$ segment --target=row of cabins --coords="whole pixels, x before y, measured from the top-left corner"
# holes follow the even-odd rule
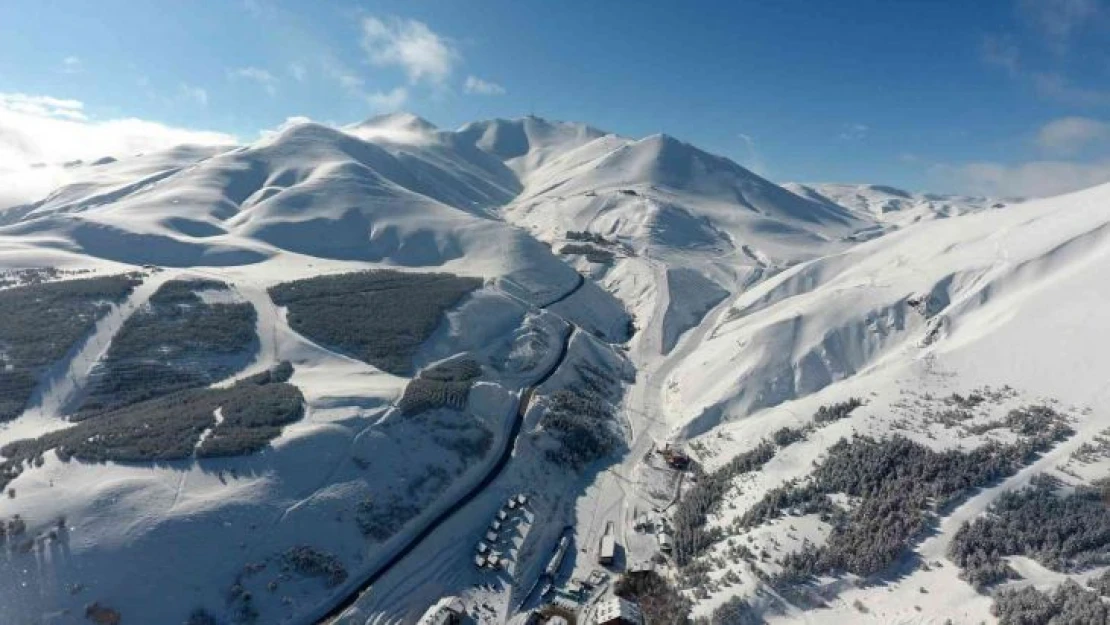
[[[494,551],[494,547],[499,543],[503,526],[509,519],[510,514],[518,510],[522,510],[529,500],[528,496],[524,494],[518,494],[509,498],[506,502],[498,511],[495,517],[489,524],[483,540],[476,545],[474,563],[479,568],[487,568],[495,570],[503,566],[505,559],[504,555]]]

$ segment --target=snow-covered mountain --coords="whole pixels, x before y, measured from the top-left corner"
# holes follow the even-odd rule
[[[807,184],[797,183],[786,183],[782,186],[802,197],[826,204],[843,207],[885,223],[902,226],[924,220],[952,217],[984,210],[1002,208],[1017,201],[982,197],[911,192],[889,186],[864,184],[856,185],[828,183]]]
[[[341,127],[301,122],[235,148],[183,148],[98,163],[39,201],[0,213],[0,416],[0,479],[10,496],[0,499],[0,621],[178,623],[306,623],[337,616],[342,623],[412,623],[445,596],[458,596],[478,623],[503,623],[572,591],[571,581],[613,576],[655,561],[654,605],[726,622],[927,622],[991,620],[991,594],[964,581],[1005,568],[1040,587],[1100,575],[1106,541],[1048,560],[1045,550],[964,557],[952,545],[970,546],[962,523],[998,513],[989,505],[1044,472],[1080,490],[1110,468],[1102,314],[1110,299],[1099,278],[1109,252],[1110,186],[1025,203],[912,193],[875,185],[777,185],[728,160],[666,135],[629,139],[581,124],[535,118],[481,121],[445,131],[412,114],[392,114]],[[886,453],[885,444],[902,445],[865,489],[833,469]],[[886,523],[871,542],[852,544],[851,527],[889,518],[872,510],[919,515]],[[916,490],[894,480],[926,466],[910,486],[933,490],[919,498],[882,500]],[[604,535],[621,546],[614,563],[598,565]],[[667,446],[691,456],[704,473],[684,473]],[[846,441],[853,433],[877,439],[858,458]],[[989,462],[960,460],[977,449],[991,449]],[[991,475],[943,473],[990,465]]]

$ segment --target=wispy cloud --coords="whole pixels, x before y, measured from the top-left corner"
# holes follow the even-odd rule
[[[1020,72],[1020,52],[1012,37],[997,35],[986,35],[982,41],[980,50],[981,58],[986,65],[1002,68],[1012,76],[1018,76]]]
[[[1066,77],[1058,73],[1050,72],[1036,72],[1029,77],[1037,92],[1043,96],[1066,104],[1084,107],[1110,105],[1110,89],[1089,88],[1072,84]]]
[[[228,74],[229,78],[237,80],[241,79],[255,82],[271,96],[276,94],[278,80],[270,71],[257,67],[249,66],[247,67],[237,68],[228,70]]]
[[[288,129],[303,124],[312,122],[311,118],[304,116],[292,116],[286,118],[286,120],[273,129],[265,129],[259,132],[260,138],[265,139],[271,138],[276,136]]]
[[[73,120],[85,120],[84,104],[78,100],[54,98],[49,96],[31,95],[20,93],[0,93],[0,111],[3,111],[37,117]]]
[[[184,83],[179,83],[179,93],[182,98],[192,101],[201,106],[208,106],[208,93],[206,89],[194,86]]]
[[[76,56],[66,56],[62,62],[62,69],[63,73],[72,74],[80,73],[83,69],[83,64],[82,59]]]
[[[1060,54],[1067,52],[1075,34],[1101,20],[1105,11],[1099,0],[1020,0],[1017,5],[1019,14],[1041,34],[1051,49]]]
[[[105,156],[121,157],[183,144],[228,145],[238,142],[235,137],[225,133],[180,128],[138,118],[92,119],[81,101],[48,96],[17,93],[0,93],[0,207],[36,200],[57,186],[68,181],[72,173],[58,165],[63,162],[79,159],[89,160]],[[34,164],[47,164],[43,167],[30,168]]]
[[[1015,8],[1019,21],[1028,27],[1020,45],[1013,34],[989,34],[983,37],[980,47],[980,59],[986,65],[1004,70],[1012,78],[1031,87],[1041,97],[1069,105],[1086,107],[1110,105],[1110,90],[1102,87],[1077,85],[1067,77],[1073,60],[1068,53],[1081,44],[1087,43],[1092,37],[1103,38],[1110,35],[1110,10],[1103,0],[1015,0]],[[1045,46],[1056,54],[1046,55],[1042,52]]]
[[[427,82],[438,85],[443,84],[452,72],[459,55],[451,42],[433,31],[425,23],[410,19],[365,17],[362,22],[362,45],[371,63],[378,66],[395,66],[404,69],[410,83]]]
[[[930,165],[927,170],[938,186],[953,188],[966,193],[1000,197],[1045,197],[1078,190],[1110,182],[1110,121],[1080,116],[1067,116],[1048,121],[1023,138],[1040,156],[1025,161],[1005,162],[990,160],[961,163],[939,163]]]
[[[844,140],[861,140],[866,137],[871,128],[867,124],[857,123],[844,124],[838,138]]]
[[[289,74],[298,82],[303,82],[307,76],[307,70],[304,64],[299,62],[293,62],[288,65]]]
[[[1023,62],[1020,51],[1011,38],[989,35],[983,39],[981,47],[981,60],[987,65],[1003,69],[1009,76],[1030,86],[1041,97],[1065,104],[1084,107],[1110,105],[1110,89],[1084,87],[1074,84],[1057,68],[1049,70],[1027,68]]]
[[[741,158],[741,162],[744,166],[760,176],[766,176],[768,173],[765,163],[755,141],[750,135],[743,133],[738,133],[738,138],[743,142],[747,152],[746,157]]]
[[[393,112],[402,108],[407,101],[409,96],[408,90],[404,87],[397,87],[387,92],[376,92],[367,94],[366,98],[369,105],[375,110],[379,112]]]
[[[484,80],[473,75],[469,75],[464,82],[464,92],[469,94],[488,95],[502,95],[506,93],[505,88],[501,85],[494,82]]]
[[[325,55],[320,58],[320,65],[324,76],[338,84],[342,88],[350,93],[361,97],[365,95],[362,91],[365,81],[352,70],[343,63],[330,55]]]
[[[1086,163],[1058,160],[1043,160],[1010,165],[994,162],[977,162],[958,165],[941,164],[933,166],[930,172],[937,181],[949,185],[955,184],[959,189],[975,194],[998,197],[1046,197],[1083,189],[1110,181],[1110,158]]]
[[[1110,142],[1110,123],[1100,120],[1084,117],[1073,116],[1054,120],[1044,125],[1037,133],[1036,142],[1041,148],[1049,152],[1066,155],[1074,155],[1089,146]]]

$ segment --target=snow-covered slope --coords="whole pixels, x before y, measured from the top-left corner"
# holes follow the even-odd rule
[[[925,622],[913,607],[922,587],[947,599],[935,612],[956,622],[989,620],[990,599],[961,580],[951,563],[908,570],[885,590],[828,582],[830,610],[809,612],[762,580],[789,550],[828,531],[814,514],[735,533],[737,520],[769,490],[807,476],[842,435],[903,433],[931,449],[950,449],[980,441],[938,426],[909,404],[978,388],[1012,386],[1005,402],[1057,400],[1070,408],[1076,434],[1026,469],[958,505],[919,550],[940,561],[959,526],[1040,470],[1094,477],[1110,462],[1079,465],[1070,454],[1110,425],[1102,321],[1110,296],[1101,279],[1110,253],[1110,184],[1057,198],[1017,203],[922,194],[869,185],[776,185],[725,159],[663,134],[629,139],[580,124],[534,118],[484,121],[445,131],[411,114],[392,114],[340,128],[302,122],[233,150],[182,148],[93,166],[40,201],[0,213],[0,272],[39,266],[100,275],[142,270],[142,284],[41,375],[24,415],[0,426],[0,445],[63,430],[89,379],[124,326],[161,285],[176,279],[226,281],[229,301],[251,304],[257,316],[250,360],[225,386],[288,360],[305,412],[255,455],[148,462],[83,462],[49,453],[27,462],[0,504],[0,520],[22,519],[27,527],[0,549],[0,621],[69,623],[93,602],[122,611],[124,622],[182,622],[200,608],[229,622],[310,623],[342,599],[351,599],[344,623],[410,623],[445,595],[459,595],[483,623],[502,623],[545,601],[542,591],[594,572],[600,536],[611,531],[622,548],[612,571],[658,556],[657,530],[694,484],[652,452],[667,443],[682,445],[711,472],[788,425],[806,433],[725,489],[726,501],[704,519],[729,538],[705,547],[711,585],[666,557],[660,568],[706,616],[733,596],[750,599],[768,620],[819,622]],[[463,404],[414,414],[400,407],[411,377],[390,374],[327,340],[302,334],[303,313],[275,303],[267,289],[289,280],[383,268],[475,276],[474,289],[447,309],[412,355],[416,371],[471,359],[479,371]],[[867,400],[850,418],[806,430],[819,407],[854,396]],[[491,530],[502,570],[474,568],[474,548]],[[772,554],[761,565],[737,564],[733,538]],[[490,522],[507,498],[525,491],[532,499],[493,530]],[[560,537],[573,538],[572,554],[550,575],[543,572]],[[377,304],[352,312],[375,321],[398,310]],[[1031,561],[1014,561],[1029,577],[1057,579]],[[335,322],[333,340],[351,328]]]
[[[473,145],[479,149],[503,161],[525,182],[529,180],[531,173],[564,154],[606,135],[602,131],[583,124],[567,122],[554,122],[531,116],[510,120],[500,119],[469,123],[460,128],[456,134],[460,142]]]
[[[729,375],[706,375],[705,364],[692,364],[685,375],[680,368],[675,381],[682,392],[674,400],[697,430],[703,431],[722,417],[733,418],[804,395],[865,370],[889,355],[918,357],[916,350],[935,343],[940,350],[979,339],[979,334],[1013,314],[998,318],[999,299],[1029,297],[1099,256],[1110,215],[1105,213],[1110,187],[1105,186],[1059,198],[1037,201],[954,219],[926,223],[793,268],[738,296],[713,331],[700,356]]]
[[[1015,201],[988,198],[984,197],[911,192],[889,186],[865,184],[856,185],[829,183],[783,183],[783,187],[802,197],[826,204],[840,206],[887,224],[902,226],[924,220],[952,217],[984,210],[1002,208]]]
[[[755,252],[791,260],[827,249],[840,239],[871,224],[840,206],[807,200],[761,178],[726,159],[712,155],[666,135],[657,135],[634,141],[606,135],[569,152],[533,172],[523,192],[505,212],[512,218],[547,229],[584,230],[630,242],[638,252],[657,247],[684,250],[708,249],[720,255],[747,245]]]

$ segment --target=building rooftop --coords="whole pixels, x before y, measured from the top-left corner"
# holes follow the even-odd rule
[[[642,614],[638,606],[633,602],[617,597],[612,597],[598,603],[595,613],[595,623],[609,623],[616,622],[642,625],[643,621]]]

